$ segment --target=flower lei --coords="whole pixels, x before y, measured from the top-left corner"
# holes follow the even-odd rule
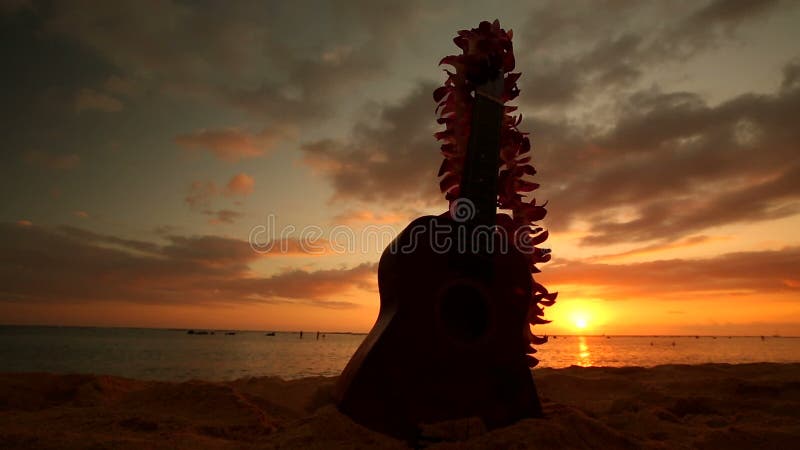
[[[492,23],[482,21],[477,28],[459,31],[453,42],[463,51],[461,55],[451,55],[442,59],[440,63],[452,66],[455,72],[444,69],[448,76],[443,86],[436,89],[432,95],[437,105],[437,122],[447,127],[434,135],[441,143],[441,152],[444,158],[439,171],[441,190],[450,203],[458,198],[470,132],[472,108],[476,88],[500,71],[503,75],[504,83],[501,101],[506,103],[516,98],[520,92],[516,83],[522,73],[513,73],[515,65],[512,43],[513,31],[500,28],[499,20]],[[498,214],[498,222],[508,224],[515,231],[524,230],[514,235],[517,248],[524,246],[531,273],[541,272],[534,265],[550,261],[549,249],[536,247],[548,238],[548,232],[535,224],[546,216],[545,204],[537,205],[535,198],[525,199],[524,195],[537,189],[540,185],[523,178],[537,173],[531,163],[531,147],[528,134],[519,131],[522,115],[513,116],[517,106],[504,106],[500,144],[497,187],[499,208],[510,210],[513,215]],[[549,293],[545,287],[534,281],[527,319],[530,325],[545,324],[551,322],[544,319],[544,307],[553,306],[558,293]],[[532,345],[547,343],[547,336],[535,336],[528,327],[527,338]],[[539,362],[532,354],[537,350],[530,345],[526,351],[530,368]]]

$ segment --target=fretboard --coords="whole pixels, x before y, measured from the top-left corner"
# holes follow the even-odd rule
[[[471,131],[468,143],[466,160],[461,183],[461,197],[470,200],[477,209],[474,218],[467,223],[473,226],[483,225],[490,226],[495,224],[495,217],[497,205],[497,182],[499,151],[502,120],[504,112],[504,105],[479,93],[477,93],[472,114]]]

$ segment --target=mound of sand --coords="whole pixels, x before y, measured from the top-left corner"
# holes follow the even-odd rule
[[[144,381],[96,375],[0,374],[0,449],[147,449],[408,448],[405,443],[368,430],[338,412],[329,399],[335,378],[312,378],[290,381],[269,377],[241,379],[229,382],[194,381],[179,383]],[[508,427],[489,431],[475,418],[424,426],[425,447],[440,449],[451,448],[577,449],[642,448],[682,449],[795,448],[800,440],[800,364],[759,364],[739,365],[712,364],[695,366],[673,365],[655,367],[536,369],[535,374],[546,418],[524,420]]]

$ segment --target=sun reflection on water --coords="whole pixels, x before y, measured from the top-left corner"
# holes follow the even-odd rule
[[[578,342],[579,348],[577,365],[584,367],[588,367],[593,365],[591,358],[591,354],[585,338],[584,336],[578,336]]]

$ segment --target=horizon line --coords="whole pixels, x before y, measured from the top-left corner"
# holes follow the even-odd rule
[[[279,333],[293,333],[298,334],[302,331],[304,333],[337,334],[366,335],[370,332],[348,331],[328,331],[311,329],[293,330],[267,329],[246,329],[203,327],[163,327],[99,325],[65,325],[43,324],[4,324],[0,323],[0,327],[29,327],[52,328],[93,328],[116,329],[143,330],[180,331],[187,331],[191,330],[204,331],[268,333],[272,332]],[[697,333],[685,334],[590,334],[573,334],[546,334],[542,336],[553,337],[761,337],[800,338],[800,335],[766,334],[701,334]]]

